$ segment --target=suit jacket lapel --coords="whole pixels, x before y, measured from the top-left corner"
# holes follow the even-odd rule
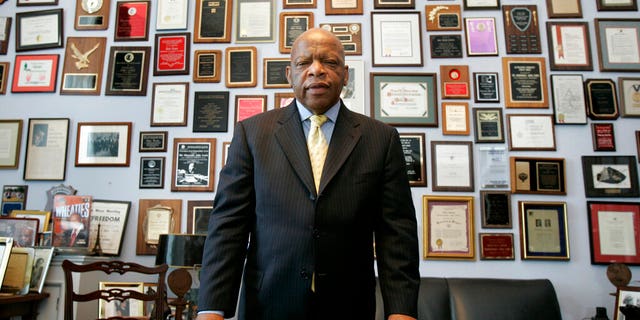
[[[351,115],[351,112],[342,103],[334,129],[324,166],[322,178],[318,191],[322,191],[327,184],[335,175],[344,163],[351,153],[361,136],[361,132],[358,128],[359,124]]]

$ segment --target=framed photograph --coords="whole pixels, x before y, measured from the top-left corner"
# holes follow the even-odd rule
[[[30,247],[18,247],[14,240],[13,246],[10,252],[10,256],[2,285],[2,290],[6,293],[17,295],[24,295],[28,294],[34,255],[34,248]]]
[[[14,240],[14,246],[21,247],[31,247],[36,245],[37,241],[39,226],[39,219],[31,218],[2,217],[4,218],[0,218],[0,233],[5,237],[12,237]]]
[[[110,49],[107,84],[105,91],[105,95],[142,96],[146,96],[149,64],[151,47],[146,46],[138,47],[122,47],[112,46]]]
[[[187,234],[208,234],[208,226],[209,220],[213,206],[213,200],[189,200],[187,203],[188,212],[187,213],[187,217],[188,221],[187,226]]]
[[[583,17],[581,4],[581,0],[546,0],[547,12],[549,18],[581,18]]]
[[[431,196],[423,195],[423,259],[450,259],[475,260],[474,225],[474,197],[470,196]]]
[[[465,141],[431,141],[431,153],[432,181],[432,191],[474,192],[474,172],[472,143]]]
[[[597,0],[596,2],[598,11],[637,11],[638,9],[637,0]]]
[[[164,189],[165,157],[140,157],[140,170],[139,189]]]
[[[24,210],[26,204],[28,188],[28,185],[4,185],[2,189],[2,198],[1,205],[0,216],[9,216],[12,211],[17,210]]]
[[[504,128],[502,112],[502,108],[473,108],[474,130],[475,143],[504,143]]]
[[[66,165],[68,142],[69,128],[70,120],[67,118],[29,118],[28,133],[26,143],[26,150],[23,180],[65,180]]]
[[[114,32],[114,41],[148,41],[151,2],[147,0],[138,0],[136,1],[116,1],[116,14]]]
[[[283,0],[283,8],[287,9],[298,8],[316,8],[317,4],[316,5],[316,0]]]
[[[425,137],[425,133],[400,133],[400,139],[404,155],[405,155],[406,169],[409,180],[411,186],[427,186],[426,175],[426,160]]]
[[[467,102],[442,102],[442,119],[443,117],[442,131],[443,135],[469,135],[470,131],[469,118],[469,107]]]
[[[174,138],[173,150],[172,175],[171,191],[209,192],[213,192],[214,186],[216,138]]]
[[[423,53],[421,31],[421,16],[420,12],[375,12],[371,12],[372,46],[372,61],[373,67],[392,66],[423,66]]]
[[[510,156],[511,178],[511,192],[515,194],[533,194],[556,195],[566,195],[566,171],[564,158],[550,158]]]
[[[554,22],[550,21],[546,23],[548,46],[551,50],[549,52],[549,62],[551,70],[574,71],[593,71],[593,65],[591,55],[591,49],[588,24],[587,22]]]
[[[140,131],[139,140],[139,152],[167,152],[167,147],[168,131]]]
[[[74,20],[74,26],[75,30],[106,30],[108,27],[110,14],[111,0],[89,1],[91,0],[76,0],[76,8]]]
[[[235,20],[236,25],[234,29],[236,31],[234,39],[234,43],[248,43],[271,42],[275,42],[276,32],[275,30],[276,26],[276,7],[275,0],[237,0],[233,3],[237,6],[235,10],[236,16]]]
[[[591,259],[591,264],[598,264],[607,265],[613,263],[623,263],[629,265],[640,265],[640,234],[637,227],[640,223],[640,203],[636,202],[587,201],[587,212],[588,216]]]
[[[346,55],[362,55],[362,27],[361,23],[320,23],[319,27],[328,31],[332,32],[341,42]]]
[[[385,123],[395,126],[413,126],[438,127],[437,93],[436,88],[436,73],[384,73],[370,72],[370,85],[371,105],[370,116]]]
[[[160,234],[180,233],[181,228],[182,204],[182,199],[168,199],[140,199],[138,205],[139,210],[138,215],[136,247],[136,255],[156,255],[159,242]]]
[[[348,67],[349,78],[347,82],[343,87],[340,96],[346,107],[350,110],[365,115],[365,107],[366,103],[364,102],[365,90],[365,69],[363,60],[347,59],[346,58],[345,63]]]
[[[518,204],[519,211],[521,255],[521,260],[570,260],[570,255],[567,220],[566,202],[519,201]]]
[[[513,233],[479,233],[478,235],[480,250],[479,248],[480,256],[480,260],[515,260],[514,249],[514,242]]]
[[[429,34],[430,50],[431,58],[435,59],[442,58],[463,58],[463,45],[462,36],[458,34]]]
[[[629,156],[621,155],[619,156],[582,156],[582,163],[583,177],[585,185],[585,193],[586,197],[636,197],[640,196],[638,181],[638,176],[635,156]]]
[[[464,8],[466,10],[484,10],[499,9],[500,7],[500,1],[498,0],[463,0]]]
[[[457,31],[462,30],[462,26],[461,9],[460,5],[451,4],[446,6],[440,5],[425,5],[426,25],[426,31]]]
[[[127,223],[131,206],[131,201],[121,201],[93,199],[91,207],[91,219],[89,235],[89,250],[99,248],[97,254],[107,256],[119,256],[122,248],[124,233]]]
[[[51,217],[51,212],[47,211],[37,210],[13,210],[9,215],[10,217],[19,218],[37,219],[39,221],[38,226],[38,230],[36,230],[39,234],[50,230],[49,226]]]
[[[469,66],[465,65],[440,65],[440,81],[441,95],[442,99],[466,99],[470,98],[470,93],[471,89],[470,85]]]
[[[215,83],[220,82],[221,78],[222,56],[222,50],[195,50],[194,55],[193,82],[200,83]]]
[[[184,33],[170,33],[156,34],[155,37],[154,76],[167,75],[188,75],[190,70],[190,33],[186,32]]]
[[[593,147],[594,151],[616,151],[615,136],[614,131],[614,127],[613,123],[591,123],[592,137]]]
[[[587,104],[584,92],[584,83],[582,74],[555,74],[550,76],[551,86],[552,88],[551,93],[553,105],[554,119],[555,124],[587,124]]]
[[[511,201],[511,193],[508,191],[495,191],[481,190],[480,193],[482,219],[481,224],[482,228],[489,229],[508,229],[512,228]]]
[[[170,30],[187,29],[188,21],[188,8],[189,0],[161,0],[158,1],[156,17],[156,30]]]
[[[290,64],[290,58],[263,58],[263,88],[290,88],[291,86],[288,81],[286,77],[286,69]]]
[[[0,237],[0,282],[3,282],[6,271],[8,264],[9,258],[12,250],[13,244],[13,237],[8,237],[2,236],[4,237]]]
[[[19,119],[1,119],[0,122],[0,139],[0,143],[3,147],[4,151],[0,153],[0,169],[17,169],[18,165],[22,135],[23,120]]]
[[[620,109],[623,117],[640,117],[640,77],[618,77],[618,88],[620,96]]]
[[[640,46],[640,19],[605,19],[595,18],[595,25],[596,35],[600,71],[631,72],[636,72],[640,71],[640,50],[636,49]]]
[[[255,87],[257,83],[257,50],[255,46],[248,46],[244,47],[227,47],[225,50],[225,84],[227,88],[250,87]]]
[[[625,286],[621,287],[616,287],[616,304],[614,310],[614,320],[622,320],[627,319],[621,309],[628,307],[637,307],[636,303],[640,298],[640,287]]]
[[[325,15],[363,15],[363,0],[325,0]]]
[[[531,5],[502,5],[502,11],[504,19],[504,31],[506,50],[506,54],[538,54],[542,53],[542,46],[538,21],[538,12],[536,3]]]
[[[150,124],[152,127],[157,126],[187,126],[189,82],[178,82],[174,83],[153,83],[152,103]]]
[[[0,62],[0,95],[4,95],[6,92],[7,85],[8,81],[8,76],[9,72],[10,64],[9,62]]]
[[[374,9],[414,9],[415,7],[415,0],[375,0],[373,1],[374,5]]]
[[[63,45],[63,9],[46,10],[25,12],[16,12],[16,52],[54,48],[61,48]]]
[[[465,18],[465,29],[467,52],[467,56],[498,56],[498,45],[497,40],[495,18],[491,17],[485,18]]]
[[[58,4],[58,0],[17,0],[16,6],[49,6],[56,5]]]
[[[555,130],[552,115],[540,114],[507,114],[507,122],[509,141],[509,149],[512,151],[556,151]]]
[[[478,166],[477,177],[477,183],[481,189],[508,189],[510,180],[509,173],[509,165],[508,152],[506,147],[502,145],[498,145],[490,146],[486,145],[477,147]]]
[[[502,70],[504,75],[505,101],[506,108],[548,108],[546,73],[546,66],[544,58],[530,57],[502,57]]]
[[[193,43],[231,43],[232,16],[233,8],[233,1],[225,0],[214,1],[204,0],[195,0],[196,6],[194,34]]]
[[[75,166],[119,166],[128,167],[130,162],[131,129],[132,127],[132,122],[79,122],[78,125]]]
[[[67,37],[67,42],[62,75],[62,82],[60,94],[93,95],[100,95],[100,91],[102,86],[102,79],[106,47],[106,37]]]
[[[39,54],[37,55],[16,55],[15,59],[13,75],[12,92],[17,93],[52,92],[56,92],[56,83],[59,58],[59,54]]]
[[[2,16],[0,16],[0,54],[5,55],[7,52],[9,43],[11,27],[12,17]]]
[[[115,300],[110,301],[99,299],[99,311],[98,313],[100,318],[104,318],[117,316],[130,317],[144,317],[144,301],[135,299]],[[102,290],[134,291],[135,292],[144,293],[144,282],[108,282],[100,281],[99,288]]]
[[[29,291],[36,293],[41,293],[43,288],[51,261],[54,254],[55,247],[34,247],[34,253],[33,266],[31,272],[31,278],[29,287]]]
[[[267,101],[267,95],[235,95],[235,119],[234,124],[252,116],[266,111]]]
[[[294,41],[300,34],[314,27],[314,16],[312,12],[291,12],[285,11],[280,13],[279,18],[279,52],[285,54],[290,53]]]
[[[293,102],[295,98],[294,93],[290,92],[278,92],[274,93],[274,108],[279,108],[288,106],[289,104]]]
[[[618,103],[615,82],[611,79],[586,79],[584,83],[587,103],[587,116],[593,120],[616,120],[619,116]]]
[[[194,94],[192,132],[228,132],[229,114],[229,91],[198,91]]]
[[[499,81],[497,72],[473,72],[474,86],[474,94],[475,92],[474,101],[477,103],[496,103],[500,101],[499,88]]]

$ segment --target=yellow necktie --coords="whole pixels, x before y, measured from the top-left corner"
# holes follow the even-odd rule
[[[329,119],[324,115],[314,115],[310,117],[311,122],[311,126],[307,141],[309,153],[314,179],[316,190],[318,190],[322,173],[324,162],[327,154],[328,144],[326,139],[320,127]]]

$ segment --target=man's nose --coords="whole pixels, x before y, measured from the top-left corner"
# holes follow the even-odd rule
[[[320,61],[316,60],[314,60],[311,64],[308,70],[309,75],[311,75],[317,77],[321,76],[325,74],[324,66],[323,65]]]

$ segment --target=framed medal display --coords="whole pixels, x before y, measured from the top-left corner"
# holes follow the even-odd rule
[[[74,22],[74,26],[76,30],[105,30],[108,28],[110,8],[110,0],[76,0],[76,10]]]

